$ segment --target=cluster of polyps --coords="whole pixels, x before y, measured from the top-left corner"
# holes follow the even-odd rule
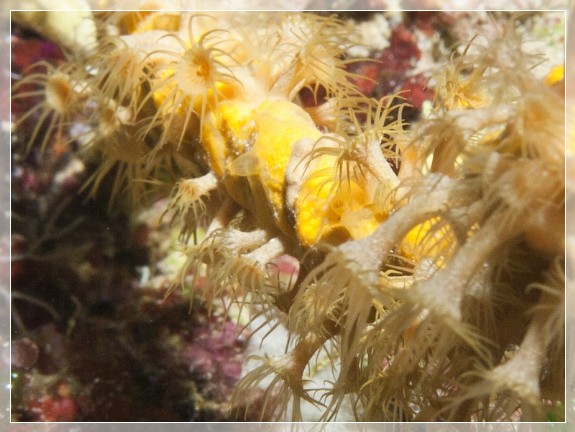
[[[82,150],[103,160],[87,184],[95,194],[108,174],[116,173],[111,196],[116,197],[127,187],[133,202],[172,186],[168,211],[181,229],[187,261],[176,280],[187,287],[203,283],[217,296],[225,294],[262,312],[269,320],[282,322],[291,334],[287,354],[268,357],[239,384],[239,392],[258,384],[268,375],[275,376],[265,395],[279,419],[290,408],[293,420],[301,419],[300,400],[320,403],[305,376],[306,368],[328,343],[336,343],[337,377],[327,390],[324,419],[334,419],[344,398],[350,396],[359,420],[487,420],[544,418],[550,405],[563,402],[563,259],[564,193],[563,98],[531,74],[532,59],[524,54],[510,24],[485,48],[478,42],[439,72],[432,116],[408,133],[401,119],[402,106],[393,95],[378,101],[363,97],[350,80],[345,53],[353,30],[340,20],[305,13],[214,15],[152,12],[110,14],[101,28],[118,31],[102,37],[95,47],[63,64],[20,82],[40,87],[16,97],[46,96],[39,108],[23,118],[17,127],[36,115],[60,139],[80,142]],[[268,265],[289,255],[298,259],[292,278],[282,279]],[[303,89],[311,91],[316,103],[309,106],[299,100]],[[41,126],[32,131],[31,142],[39,139]]]

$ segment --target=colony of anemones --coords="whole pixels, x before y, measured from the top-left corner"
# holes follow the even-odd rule
[[[238,384],[238,395],[273,376],[265,397],[278,419],[302,420],[301,401],[322,406],[322,420],[335,419],[345,398],[349,398],[357,419],[373,421],[486,420],[541,420],[552,407],[563,402],[564,196],[564,99],[531,72],[538,59],[526,54],[510,20],[493,38],[477,39],[436,74],[436,97],[429,117],[410,128],[403,120],[401,94],[375,100],[364,97],[355,85],[345,55],[352,42],[353,27],[343,21],[310,13],[254,14],[122,13],[106,17],[119,33],[102,36],[96,45],[54,69],[26,77],[14,87],[15,98],[46,96],[41,103],[15,125],[22,128],[30,115],[39,117],[30,139],[46,148],[44,133],[77,143],[88,159],[100,161],[85,187],[95,196],[106,178],[113,175],[112,202],[128,198],[135,204],[170,195],[166,214],[180,231],[186,261],[173,283],[187,289],[204,283],[215,297],[225,296],[289,330],[286,353],[271,353]],[[318,354],[329,347],[335,381],[315,383],[308,373]],[[289,284],[277,278],[272,263],[287,256],[297,259]],[[313,105],[302,103],[302,91],[312,92]]]

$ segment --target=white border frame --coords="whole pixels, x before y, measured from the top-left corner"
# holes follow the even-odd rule
[[[10,120],[10,76],[4,76],[11,66],[0,67],[0,401],[0,430],[29,432],[66,431],[82,432],[151,431],[166,430],[172,432],[194,430],[215,432],[233,430],[250,432],[269,431],[359,431],[363,432],[388,431],[435,431],[439,432],[456,431],[565,432],[575,429],[575,252],[575,198],[567,199],[566,206],[566,382],[566,421],[562,423],[331,423],[327,424],[305,423],[292,424],[288,423],[48,423],[10,423],[10,312],[9,291],[10,259],[9,255],[10,243],[10,136],[7,127]],[[541,10],[558,10],[566,12],[566,90],[568,111],[566,115],[566,144],[569,131],[572,142],[571,152],[566,161],[566,178],[575,179],[575,173],[569,174],[567,169],[575,169],[575,27],[575,0],[546,0],[539,5]],[[295,5],[307,3],[307,9],[314,10],[315,0],[179,0],[182,9],[195,10],[288,10]],[[10,60],[10,10],[31,9],[41,4],[42,9],[62,9],[67,1],[17,0],[2,0],[0,6],[0,58],[2,62]],[[502,1],[485,0],[481,2],[471,1],[474,5],[480,3],[484,9],[498,10],[503,6],[508,10],[521,10],[526,2],[519,0]],[[381,3],[402,4],[408,10],[426,9],[441,4],[440,0],[396,0]],[[106,10],[133,9],[137,3],[129,0],[92,0],[91,2]],[[334,1],[335,6],[342,4],[352,4],[356,10],[369,10],[369,0]],[[469,2],[460,2],[461,6],[466,6]],[[574,191],[575,185],[569,185]]]

